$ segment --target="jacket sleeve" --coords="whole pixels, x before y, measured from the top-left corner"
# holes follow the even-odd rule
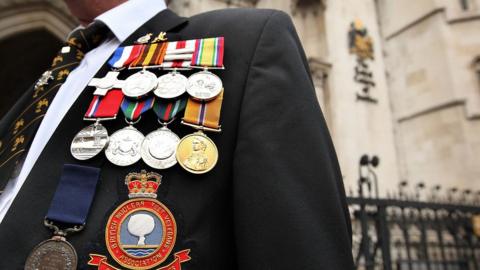
[[[292,22],[288,15],[282,12],[274,11],[266,22],[254,53],[247,79],[239,120],[238,135],[234,161],[234,213],[236,246],[239,269],[275,269],[353,269],[351,250],[351,229],[342,180],[336,156],[327,127],[317,101],[305,56]]]

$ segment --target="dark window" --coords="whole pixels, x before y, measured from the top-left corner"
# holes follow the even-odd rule
[[[460,3],[462,10],[467,11],[468,9],[469,11],[470,5],[469,1],[471,0],[460,0]]]
[[[1,61],[0,70],[0,120],[10,108],[20,97],[40,76],[50,65],[53,58],[63,43],[46,30],[35,30],[21,33],[0,41],[0,57]]]
[[[478,79],[478,83],[480,84],[480,57],[478,57],[476,61],[474,63],[474,67],[476,75]]]

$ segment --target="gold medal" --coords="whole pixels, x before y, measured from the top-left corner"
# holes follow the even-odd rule
[[[182,167],[190,173],[199,174],[207,173],[214,168],[218,160],[218,151],[216,146],[212,140],[205,135],[201,130],[192,134],[185,136],[180,142],[178,146],[176,154],[177,160]]]

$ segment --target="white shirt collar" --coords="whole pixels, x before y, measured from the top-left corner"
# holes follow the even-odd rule
[[[167,8],[164,0],[130,0],[98,16],[95,20],[99,20],[106,24],[120,42],[123,42],[140,27],[160,12]]]

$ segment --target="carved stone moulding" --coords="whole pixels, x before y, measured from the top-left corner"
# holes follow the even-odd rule
[[[319,12],[323,12],[326,8],[326,1],[324,0],[292,0],[291,3],[291,8],[292,14],[296,14],[297,12],[301,12],[301,14],[306,14],[307,12],[311,12],[315,14],[316,16]]]

